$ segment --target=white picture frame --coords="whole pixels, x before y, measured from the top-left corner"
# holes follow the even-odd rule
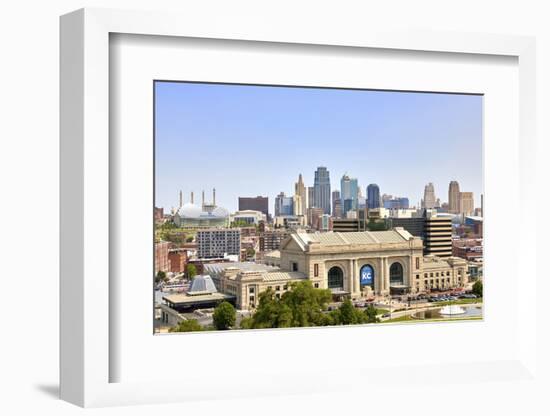
[[[61,17],[61,24],[61,319],[61,398],[83,407],[177,401],[226,397],[307,393],[349,389],[361,380],[361,367],[327,371],[324,376],[347,381],[326,387],[317,374],[294,374],[291,380],[277,372],[265,370],[266,382],[232,386],[223,391],[206,390],[186,377],[165,382],[150,380],[113,382],[112,368],[120,358],[111,343],[118,335],[112,325],[113,293],[119,293],[109,277],[113,266],[110,257],[110,229],[113,225],[110,189],[112,175],[118,168],[110,157],[110,76],[109,70],[110,34],[119,34],[211,39],[308,45],[329,45],[335,48],[361,48],[433,52],[443,54],[495,55],[517,58],[519,71],[519,175],[517,179],[521,198],[526,201],[533,195],[536,150],[535,119],[535,42],[533,38],[503,35],[382,31],[378,29],[356,28],[347,32],[334,32],[320,26],[304,32],[297,28],[281,28],[267,21],[226,22],[222,19],[207,26],[189,16],[175,14],[94,9],[83,9]],[[503,380],[536,382],[537,321],[533,319],[522,323],[517,329],[517,343],[508,359],[467,363],[445,362],[407,367],[408,377],[416,378],[416,382],[404,383],[396,388],[405,390],[430,382],[425,376],[429,372],[441,375],[451,370],[458,381],[473,382]],[[521,283],[535,287],[539,276],[528,242],[536,240],[536,230],[528,225],[527,216],[521,216],[517,261],[525,265]],[[386,367],[377,368],[370,366],[369,378],[383,380],[392,372]],[[534,300],[518,298],[517,308],[533,306]],[[366,328],[350,328],[337,330],[357,332]],[[289,337],[297,336],[307,330],[295,330]],[[258,346],[263,342],[255,337]],[[232,338],[242,336],[237,332]]]

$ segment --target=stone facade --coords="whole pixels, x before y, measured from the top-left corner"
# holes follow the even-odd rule
[[[294,234],[287,239],[281,248],[280,267],[284,270],[291,270],[305,273],[314,284],[321,288],[329,288],[335,293],[347,294],[353,299],[364,297],[372,293],[377,296],[385,296],[394,291],[399,291],[415,293],[437,288],[448,288],[463,287],[467,282],[467,264],[464,260],[456,258],[441,259],[433,256],[423,256],[423,246],[420,238],[414,237],[400,227],[389,231],[378,232]],[[364,265],[369,265],[374,273],[374,282],[372,286],[360,287],[360,271]],[[343,287],[329,287],[329,273],[333,267],[340,269],[343,275]],[[392,277],[392,268],[395,272]]]
[[[219,291],[236,296],[236,304],[243,309],[253,308],[257,305],[259,293],[271,287],[279,297],[288,289],[288,284],[292,281],[309,279],[316,288],[330,289],[336,298],[349,297],[354,300],[363,298],[382,297],[396,293],[417,293],[435,289],[448,289],[464,287],[468,280],[468,266],[466,261],[457,257],[443,258],[423,255],[422,239],[413,236],[402,228],[396,228],[389,231],[340,233],[310,233],[300,232],[292,234],[282,243],[278,260],[279,271],[246,271],[228,266],[219,282]],[[360,272],[365,265],[374,274],[372,284],[361,285]]]
[[[235,296],[235,304],[238,309],[254,309],[258,304],[260,293],[268,289],[272,289],[276,297],[280,297],[285,292],[289,289],[289,283],[296,281],[308,279],[304,273],[296,272],[248,270],[242,270],[237,267],[227,267],[218,282],[218,290],[226,294]]]

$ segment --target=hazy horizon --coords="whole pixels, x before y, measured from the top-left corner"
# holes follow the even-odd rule
[[[411,205],[418,205],[428,181],[434,184],[436,197],[447,202],[449,181],[458,180],[461,191],[474,191],[475,207],[479,207],[482,190],[482,116],[483,96],[476,95],[261,86],[167,82],[155,82],[155,206],[168,210],[178,205],[179,191],[183,190],[184,202],[190,202],[190,193],[194,190],[195,202],[200,204],[203,189],[208,203],[212,198],[212,188],[216,188],[216,203],[232,212],[238,209],[238,197],[269,196],[269,212],[273,214],[275,196],[281,192],[292,195],[300,172],[306,186],[313,186],[314,171],[319,166],[326,166],[330,173],[331,190],[340,190],[340,179],[345,174],[358,179],[362,194],[366,197],[366,187],[371,183],[379,184],[380,192],[400,197],[408,197]]]

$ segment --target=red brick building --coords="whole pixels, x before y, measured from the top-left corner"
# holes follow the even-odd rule
[[[176,273],[181,273],[185,271],[185,267],[187,263],[187,251],[182,249],[173,249],[168,251],[168,258],[170,265],[170,271]]]
[[[455,257],[459,257],[471,261],[483,258],[483,240],[478,238],[472,238],[470,239],[461,239],[453,240],[452,245],[452,255]]]
[[[154,218],[155,222],[159,222],[163,221],[164,216],[164,212],[163,208],[159,208],[155,207],[154,210]]]
[[[170,271],[170,263],[168,257],[169,250],[171,243],[165,241],[155,242],[155,259],[154,272],[156,276],[159,271],[168,272]]]

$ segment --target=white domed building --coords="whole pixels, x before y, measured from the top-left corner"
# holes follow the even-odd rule
[[[204,192],[202,206],[197,205],[193,201],[183,204],[176,212],[173,217],[173,220],[176,225],[181,228],[200,228],[223,227],[229,226],[229,213],[226,209],[215,205],[215,195],[212,204],[206,204],[204,201]]]

